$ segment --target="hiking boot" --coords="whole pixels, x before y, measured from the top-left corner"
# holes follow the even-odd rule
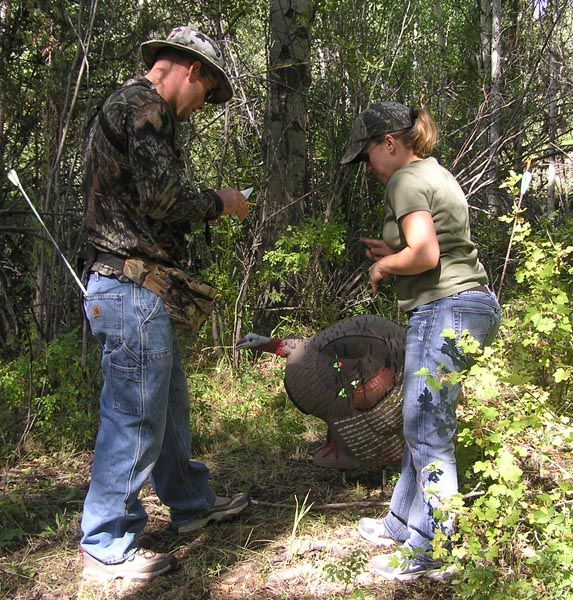
[[[386,527],[383,519],[378,520],[371,518],[361,518],[357,528],[359,535],[372,544],[379,546],[388,547],[394,546],[398,542],[393,539]]]
[[[375,556],[371,563],[373,571],[388,580],[394,580],[404,582],[408,582],[416,580],[423,576],[427,577],[434,580],[444,580],[450,577],[454,574],[453,567],[446,567],[445,569],[440,561],[423,561],[404,557],[402,553],[399,551],[393,554]]]
[[[84,579],[103,582],[107,581],[111,581],[118,578],[131,581],[146,581],[163,574],[170,570],[176,565],[176,558],[170,554],[161,554],[140,548],[133,553],[124,562],[113,564],[106,564],[99,561],[87,553],[83,551],[84,566],[82,575]]]
[[[230,498],[226,497],[216,496],[214,503],[210,510],[203,517],[177,527],[178,533],[188,533],[201,528],[213,521],[222,521],[229,520],[235,517],[249,505],[249,493],[239,493]]]

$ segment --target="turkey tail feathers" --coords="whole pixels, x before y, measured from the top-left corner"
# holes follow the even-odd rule
[[[312,414],[330,422],[373,410],[400,384],[404,360],[405,329],[386,319],[373,315],[363,315],[342,321],[319,333],[311,339],[297,345],[288,356],[284,383],[287,393],[295,405],[303,412]]]

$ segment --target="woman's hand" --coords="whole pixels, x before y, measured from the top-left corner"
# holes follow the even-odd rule
[[[358,242],[359,241],[367,246],[366,253],[367,258],[372,261],[376,261],[380,258],[395,253],[395,252],[387,243],[382,240],[369,238],[359,238]]]
[[[358,240],[367,246],[366,255],[370,260],[375,261],[369,270],[369,277],[373,292],[376,294],[379,283],[386,280],[390,274],[399,276],[410,275],[416,275],[439,266],[440,250],[433,221],[430,213],[426,211],[415,211],[400,218],[400,223],[406,247],[398,251],[394,251],[384,241],[370,238],[362,238]]]
[[[390,273],[383,268],[382,264],[382,260],[379,259],[370,266],[369,271],[369,278],[372,291],[374,295],[377,295],[380,282],[384,281],[389,277]]]
[[[389,277],[390,273],[383,268],[380,259],[390,255],[395,254],[395,252],[387,243],[382,240],[370,238],[359,238],[359,242],[366,245],[366,257],[374,263],[369,269],[369,278],[372,290],[375,296],[378,292],[378,287],[380,282],[384,281]]]

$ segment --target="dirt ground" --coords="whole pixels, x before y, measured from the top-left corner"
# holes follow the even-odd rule
[[[370,546],[356,534],[356,523],[361,516],[378,516],[384,514],[391,488],[383,486],[381,469],[343,474],[337,471],[316,469],[312,464],[311,457],[317,443],[287,455],[264,456],[245,449],[218,456],[200,457],[211,467],[213,488],[220,495],[249,490],[253,502],[238,520],[211,525],[200,532],[179,536],[170,529],[166,510],[148,488],[141,495],[150,518],[140,545],[159,551],[172,551],[179,561],[177,570],[146,585],[127,585],[119,580],[110,585],[96,585],[81,580],[81,558],[78,549],[80,512],[88,481],[90,454],[58,455],[12,466],[2,472],[0,515],[5,515],[3,527],[12,527],[20,519],[28,520],[21,527],[26,534],[5,546],[0,558],[0,596],[22,600],[94,599],[285,600],[337,599],[424,600],[453,598],[448,584],[423,579],[407,584],[387,582],[369,572],[369,558],[381,551]],[[298,524],[295,518],[297,504],[299,514],[312,503],[311,507]]]

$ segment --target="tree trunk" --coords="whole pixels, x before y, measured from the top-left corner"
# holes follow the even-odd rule
[[[434,12],[437,28],[437,39],[440,56],[439,67],[440,93],[438,103],[437,117],[441,120],[442,116],[447,114],[448,96],[448,76],[446,67],[447,47],[447,43],[444,25],[444,17],[442,7],[442,0],[434,0]]]
[[[547,189],[547,203],[545,209],[546,214],[550,216],[555,210],[556,159],[554,150],[556,146],[557,132],[557,99],[559,90],[558,77],[558,62],[556,57],[557,51],[556,33],[554,28],[551,33],[551,38],[548,45],[549,53],[549,67],[548,106],[548,123],[547,127],[548,143]],[[555,1],[550,1],[547,6],[548,14],[554,19],[558,12]]]
[[[498,154],[501,138],[502,85],[501,80],[501,62],[502,56],[501,33],[501,0],[493,0],[491,4],[491,23],[490,76],[490,109],[489,146],[490,150],[488,176],[490,183],[490,189],[488,195],[488,208],[495,213],[499,212],[500,203],[496,192],[498,185]]]
[[[314,9],[311,0],[270,0],[270,40],[268,74],[268,97],[265,122],[265,137],[263,151],[266,180],[266,193],[260,208],[260,221],[263,225],[260,252],[271,249],[288,224],[299,224],[303,214],[303,200],[307,187],[307,129],[308,123],[307,100],[310,83],[310,35]],[[276,282],[259,299],[260,308],[269,310],[276,301],[276,291],[282,299],[279,303],[288,302],[283,282]]]

